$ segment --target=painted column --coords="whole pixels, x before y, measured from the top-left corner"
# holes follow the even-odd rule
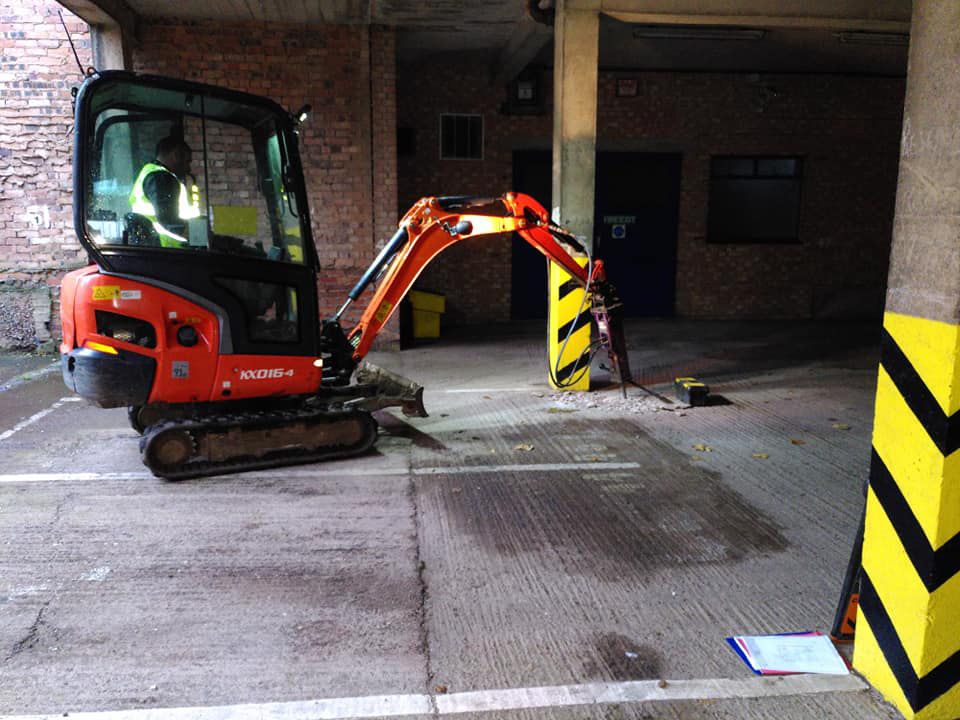
[[[598,78],[599,0],[559,0],[555,14],[554,51],[554,107],[552,207],[552,219],[581,237],[586,248],[592,249],[593,243]],[[579,323],[577,317],[570,319],[567,305],[572,302],[573,294],[560,295],[560,288],[566,288],[569,276],[551,263],[548,304],[551,321],[548,339],[548,351],[552,366],[559,362],[564,366],[576,367],[566,360],[580,358],[588,351],[590,332],[578,332],[569,338],[558,330],[569,322]],[[589,371],[583,373],[577,368],[578,381],[567,389],[589,390]],[[584,319],[589,329],[589,304],[584,304]],[[573,312],[581,305],[575,301]]]
[[[954,0],[914,0],[897,200],[877,395],[872,459],[863,552],[863,572],[853,665],[908,718],[950,719],[960,717],[960,416],[960,125],[960,5]]]
[[[575,391],[588,391],[590,387],[590,376],[589,372],[591,328],[590,299],[566,271],[550,262],[549,271],[548,353],[550,386],[555,389]],[[577,259],[582,268],[587,266],[587,258]]]
[[[94,65],[98,70],[121,69],[128,69],[132,67],[130,42],[123,32],[119,23],[99,24],[91,25],[91,34],[92,52]]]

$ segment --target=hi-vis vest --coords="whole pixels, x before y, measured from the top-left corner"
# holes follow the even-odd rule
[[[146,177],[155,172],[162,172],[167,173],[176,178],[180,188],[178,204],[178,213],[180,218],[185,221],[200,216],[198,197],[193,198],[198,202],[192,204],[186,187],[173,172],[162,165],[154,163],[146,163],[134,183],[129,198],[132,211],[148,218],[152,223],[155,230],[159,235],[162,247],[180,247],[188,242],[187,238],[181,236],[164,227],[158,220],[155,207],[145,193],[143,186]]]

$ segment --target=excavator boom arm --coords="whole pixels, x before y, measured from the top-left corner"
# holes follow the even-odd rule
[[[546,210],[534,199],[524,194],[509,193],[499,198],[423,198],[410,209],[399,223],[399,229],[350,293],[348,302],[356,300],[370,282],[383,272],[383,279],[362,315],[361,320],[346,336],[353,347],[353,360],[358,363],[366,355],[376,337],[424,269],[437,255],[451,245],[467,238],[515,232],[548,258],[569,273],[580,286],[588,288],[605,280],[602,263],[598,260],[591,265],[592,277],[588,276],[589,269],[583,267],[574,259],[578,255],[585,258],[582,247],[573,235],[550,223]]]

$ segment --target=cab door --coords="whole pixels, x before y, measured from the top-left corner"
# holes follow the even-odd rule
[[[204,85],[123,72],[103,72],[86,81],[77,98],[75,155],[75,226],[80,241],[103,272],[150,283],[180,295],[214,312],[219,321],[220,354],[291,356],[318,356],[316,261],[294,127],[288,113],[268,99]],[[158,241],[157,215],[137,211],[131,195],[144,166],[157,163],[159,143],[172,137],[190,149],[190,169],[177,175],[196,210],[180,221],[176,234],[183,242]]]

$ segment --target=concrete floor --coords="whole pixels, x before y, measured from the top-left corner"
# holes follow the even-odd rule
[[[0,713],[134,717],[326,718],[461,715],[518,719],[895,718],[899,715],[855,677],[799,676],[780,679],[755,678],[723,642],[726,635],[829,629],[859,514],[869,458],[879,325],[642,321],[628,326],[634,373],[655,395],[633,387],[625,400],[615,387],[578,395],[554,393],[546,387],[543,330],[540,324],[445,340],[399,353],[376,353],[371,360],[424,384],[429,418],[411,420],[381,412],[382,435],[374,453],[349,461],[176,483],[161,482],[145,473],[124,411],[95,409],[71,400],[56,374],[0,379]],[[696,374],[726,403],[691,409],[672,402],[671,378]]]

